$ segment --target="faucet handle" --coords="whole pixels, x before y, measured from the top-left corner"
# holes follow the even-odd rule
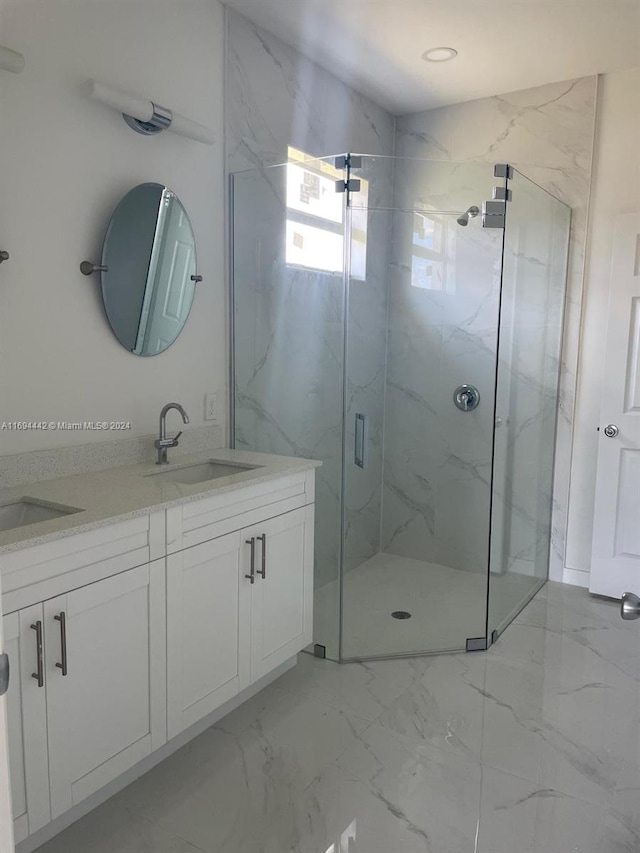
[[[179,439],[182,435],[184,431],[179,431],[175,436],[172,441],[173,441],[173,446],[177,446],[178,444]]]

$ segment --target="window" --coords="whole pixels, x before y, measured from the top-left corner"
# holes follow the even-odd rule
[[[425,289],[440,290],[447,290],[447,276],[449,265],[447,260],[450,238],[448,224],[439,217],[433,216],[425,211],[414,211],[413,218],[411,280],[412,286]]]
[[[290,146],[286,177],[286,198],[287,210],[286,233],[286,264],[342,275],[344,267],[344,194],[336,192],[335,182],[344,178],[343,172],[334,168],[329,162],[315,159]],[[351,271],[353,276],[364,279],[366,268],[366,233],[367,211],[355,208],[352,212]],[[368,182],[362,181],[358,196],[359,204],[365,208],[368,194]]]

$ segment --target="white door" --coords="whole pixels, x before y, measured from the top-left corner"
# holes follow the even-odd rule
[[[10,771],[14,829],[14,841],[18,843],[50,821],[49,784],[46,721],[46,687],[44,673],[43,644],[43,606],[39,604],[4,616],[5,647],[11,662],[11,677],[7,700]]]
[[[13,853],[14,849],[12,811],[10,794],[8,738],[7,727],[7,693],[0,697],[0,853]],[[2,610],[0,606],[0,655],[5,651],[3,636],[3,625]],[[0,587],[0,605],[2,600],[1,589]]]
[[[245,543],[254,540],[253,571],[255,582],[252,587],[251,614],[251,678],[252,682],[266,674],[298,652],[312,641],[313,579],[313,506],[305,506],[244,530],[242,536]],[[251,574],[251,546],[247,545],[243,552],[245,569],[243,574]]]
[[[621,216],[617,221],[613,249],[609,311],[600,425],[590,592],[618,599],[625,591],[640,592],[640,213]]]
[[[186,213],[173,193],[165,188],[161,202],[162,221],[157,229],[150,266],[143,310],[149,312],[141,320],[139,336],[143,334],[143,353],[150,354],[160,352],[168,346],[178,335],[190,310],[194,285],[191,276],[195,274],[195,248],[192,230]]]
[[[168,736],[173,737],[233,697],[250,683],[250,588],[241,574],[240,533],[235,532],[170,555],[167,559],[167,656],[168,678]]]
[[[165,655],[164,560],[159,560],[68,593],[44,603],[45,650],[51,803],[52,819],[61,814],[111,781],[166,742],[166,659]]]

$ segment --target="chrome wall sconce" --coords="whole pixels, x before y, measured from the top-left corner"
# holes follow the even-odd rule
[[[120,112],[128,126],[138,133],[148,136],[154,136],[166,130],[208,145],[214,144],[214,137],[211,129],[179,114],[146,98],[127,93],[96,81],[90,81],[90,97]]]

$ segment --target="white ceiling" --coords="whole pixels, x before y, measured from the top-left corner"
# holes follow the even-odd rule
[[[594,74],[640,66],[640,0],[226,0],[228,5],[297,48],[397,115]],[[438,46],[451,46],[458,50],[458,58],[446,63],[425,63],[420,56],[427,49]]]

